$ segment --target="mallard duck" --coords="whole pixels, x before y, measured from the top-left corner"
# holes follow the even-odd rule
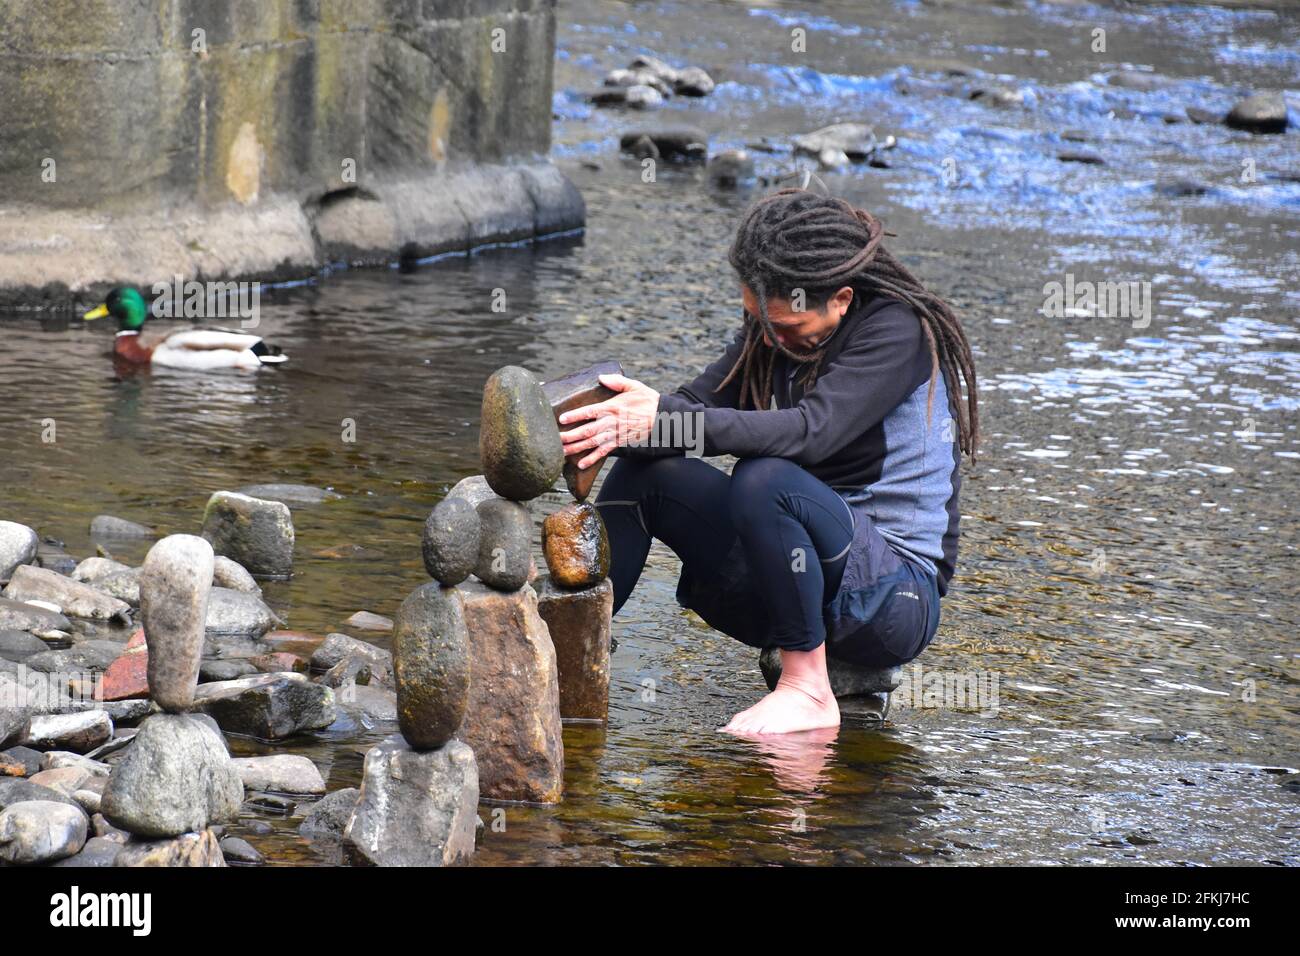
[[[203,370],[230,368],[249,369],[286,362],[288,358],[279,348],[265,343],[261,337],[243,332],[221,329],[188,329],[147,337],[141,333],[150,312],[141,294],[133,288],[119,287],[110,291],[104,303],[83,315],[84,320],[94,320],[110,315],[118,320],[119,328],[115,338],[114,355],[132,364]]]

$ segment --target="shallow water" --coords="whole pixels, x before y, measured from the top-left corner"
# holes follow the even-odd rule
[[[495,367],[520,363],[547,377],[608,357],[659,389],[673,389],[716,355],[739,316],[724,249],[748,193],[715,190],[699,171],[660,168],[655,184],[615,151],[621,130],[687,121],[709,131],[715,149],[859,118],[900,139],[887,168],[821,175],[828,186],[877,212],[896,235],[890,246],[959,309],[976,349],[982,387],[983,453],[964,483],[962,556],[937,639],[920,660],[923,675],[997,677],[995,709],[896,705],[884,729],[850,718],[835,741],[754,745],[713,731],[763,690],[754,655],[675,605],[676,558],[657,543],[639,587],[616,621],[610,727],[566,727],[566,801],[557,808],[482,808],[488,827],[476,863],[1300,863],[1294,769],[1300,741],[1294,632],[1300,615],[1295,583],[1300,184],[1294,180],[1297,133],[1264,138],[1162,118],[1188,104],[1222,109],[1251,87],[1294,88],[1300,43],[1298,14],[1184,5],[824,3],[808,18],[794,5],[562,3],[554,154],[588,199],[586,236],[448,259],[413,270],[359,270],[264,294],[260,332],[293,356],[288,366],[253,376],[156,372],[119,380],[108,357],[112,330],[64,316],[6,313],[0,405],[2,511],[88,555],[87,521],[101,511],[152,523],[162,532],[194,531],[211,491],[265,480],[331,486],[344,499],[296,511],[296,576],[266,591],[291,628],[325,634],[361,607],[389,615],[424,575],[417,544],[423,518],[452,482],[477,471],[478,390]],[[720,83],[715,95],[642,116],[590,109],[580,95],[640,51],[706,66]],[[1154,315],[1145,329],[1119,318],[1045,318],[1044,284],[1075,279],[1152,282]],[[365,748],[392,730],[341,725],[288,747],[316,759],[332,789],[356,784]],[[307,802],[286,818],[250,810],[239,831],[276,862],[330,862],[295,834]],[[937,61],[956,58],[991,73],[1031,105],[997,108],[947,92]],[[1101,78],[1123,67],[1150,68],[1169,81],[1155,92],[1108,87]],[[1166,199],[1153,185],[1170,177],[1198,178],[1213,187],[1199,198]],[[1094,150],[1106,166],[1059,163],[1061,149]],[[790,53],[789,29],[807,28],[809,54]],[[1093,27],[1107,28],[1110,53],[1089,52]],[[1242,158],[1255,160],[1257,182],[1241,184]],[[789,156],[771,154],[761,171],[789,168]],[[493,289],[505,289],[507,312],[492,312]],[[46,418],[56,420],[57,442],[40,441]],[[345,418],[355,421],[356,443],[341,441]]]

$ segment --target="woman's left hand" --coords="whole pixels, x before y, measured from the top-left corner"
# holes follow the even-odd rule
[[[599,378],[600,383],[618,394],[604,401],[565,412],[559,418],[560,424],[588,423],[560,433],[565,457],[591,449],[595,449],[578,462],[578,468],[585,468],[598,462],[616,447],[641,440],[651,433],[659,401],[659,393],[645,384],[618,374],[601,374]]]

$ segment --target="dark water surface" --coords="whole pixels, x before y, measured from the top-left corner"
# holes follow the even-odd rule
[[[292,355],[290,365],[258,375],[157,372],[119,380],[108,357],[112,330],[60,316],[6,314],[0,399],[2,516],[31,524],[89,555],[88,520],[101,511],[149,522],[163,532],[195,532],[210,492],[258,481],[296,481],[333,487],[344,499],[294,511],[299,543],[293,581],[267,586],[268,598],[294,629],[326,634],[362,607],[388,615],[425,576],[418,553],[421,521],[451,483],[476,471],[480,385],[497,366],[522,363],[546,378],[607,357],[657,388],[673,389],[718,354],[740,317],[724,249],[749,193],[717,191],[700,171],[660,169],[653,184],[616,151],[618,133],[634,126],[690,122],[710,132],[714,149],[806,131],[835,120],[864,120],[900,140],[887,169],[856,168],[824,182],[884,218],[896,252],[959,309],[976,349],[982,385],[984,453],[965,478],[961,559],[937,639],[920,661],[926,673],[997,678],[996,708],[896,707],[883,730],[848,719],[836,741],[752,744],[714,732],[763,690],[754,655],[675,605],[676,557],[657,543],[640,586],[617,619],[609,728],[566,727],[567,799],[556,809],[505,808],[503,832],[486,833],[477,863],[1300,863],[1297,760],[1296,418],[1300,195],[1295,132],[1267,138],[1163,119],[1190,104],[1220,111],[1252,88],[1287,88],[1296,114],[1300,19],[1295,12],[1179,5],[822,3],[810,17],[789,4],[562,2],[554,155],[586,195],[587,235],[448,260],[413,270],[346,271],[319,283],[264,293],[261,332]],[[707,67],[720,83],[715,95],[640,116],[590,109],[581,95],[640,51]],[[1044,317],[1045,282],[1151,281],[1154,315],[1144,329],[1123,318]],[[319,763],[332,789],[356,784],[365,748],[392,730],[346,723],[290,745]],[[328,862],[295,834],[306,803],[290,817],[256,816],[272,834],[237,828],[275,862]],[[976,81],[1019,92],[1025,103],[1002,108],[964,98]],[[1149,90],[1108,84],[1118,69],[1152,70],[1161,79]],[[1202,196],[1166,198],[1157,184],[1181,176],[1206,185]],[[975,80],[944,76],[942,60],[959,59],[992,75]],[[1058,162],[1063,149],[1096,151],[1105,166]],[[809,53],[790,52],[790,28],[806,27]],[[1090,52],[1093,28],[1107,29],[1109,53]],[[791,163],[780,153],[761,157],[767,173]],[[57,442],[40,441],[45,418],[57,421]],[[505,289],[507,312],[492,312],[493,289]],[[341,441],[344,419],[355,421],[356,443]],[[1254,160],[1256,182],[1240,182],[1245,159]],[[563,500],[538,501],[538,517]]]

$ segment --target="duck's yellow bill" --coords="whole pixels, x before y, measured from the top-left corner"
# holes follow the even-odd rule
[[[107,316],[109,313],[107,306],[102,304],[84,314],[83,319],[88,321],[98,319]]]

